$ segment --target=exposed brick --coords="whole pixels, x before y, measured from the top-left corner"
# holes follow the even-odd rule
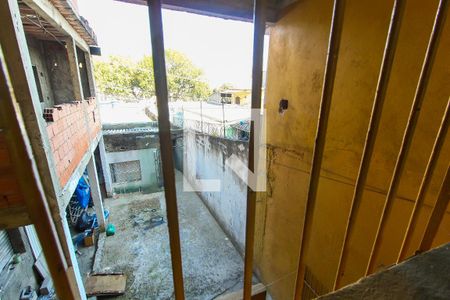
[[[46,129],[47,129],[48,138],[50,139],[54,136],[53,127],[52,129],[52,124],[48,125]]]
[[[55,106],[51,111],[51,118],[55,121],[51,125],[53,135],[49,134],[51,142],[60,183],[62,188],[66,184],[74,170],[78,165],[88,149],[89,145],[99,132],[101,128],[98,110],[95,99],[88,100],[90,101],[76,102]]]

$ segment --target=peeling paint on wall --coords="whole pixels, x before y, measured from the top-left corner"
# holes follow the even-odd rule
[[[186,161],[186,166],[190,169],[191,173],[183,172],[191,184],[197,179],[219,179],[221,183],[221,192],[198,192],[200,197],[216,219],[241,254],[243,254],[245,242],[245,225],[247,186],[224,162],[233,154],[237,155],[241,160],[247,164],[248,158],[248,142],[236,141],[209,136],[198,133],[191,132],[184,135],[184,158]]]

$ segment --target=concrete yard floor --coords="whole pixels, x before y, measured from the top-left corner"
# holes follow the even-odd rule
[[[95,251],[95,246],[93,246],[87,247],[81,246],[77,249],[78,251],[76,255],[80,273],[81,273],[82,279],[85,280],[88,275],[91,271],[93,266]]]
[[[127,276],[126,294],[111,299],[174,299],[168,231],[164,196],[163,192],[152,194],[125,194],[113,199],[105,199],[105,206],[110,212],[110,222],[116,226],[116,234],[106,238],[103,248],[97,251],[94,265],[98,266],[96,271],[103,271],[124,272]],[[237,251],[196,193],[182,191],[182,174],[177,171],[177,190],[180,230],[182,249],[185,295],[187,299],[213,299],[220,295],[241,289],[243,285],[243,260]],[[160,225],[150,220],[163,216],[164,223]],[[258,282],[255,278],[254,283]]]

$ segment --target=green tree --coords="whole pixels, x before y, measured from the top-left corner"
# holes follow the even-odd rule
[[[153,61],[152,56],[145,56],[137,63],[137,67],[135,71],[135,78],[142,97],[148,98],[155,95],[154,81],[153,66]]]
[[[183,101],[192,100],[196,101],[205,99],[211,94],[209,86],[202,78],[203,73],[201,69],[195,66],[183,53],[170,49],[166,51],[166,68],[168,85],[168,89],[171,100],[181,100]]]
[[[142,59],[135,63],[130,60],[117,56],[110,56],[107,62],[95,62],[95,77],[97,86],[102,93],[110,95],[123,96],[127,96],[137,98],[148,98],[155,95],[153,67],[152,56],[144,56]],[[179,100],[183,101],[194,100],[194,101],[206,99],[211,93],[209,86],[202,78],[203,73],[201,69],[197,67],[183,54],[177,51],[171,50],[166,50],[166,65],[168,88],[170,100]]]
[[[94,74],[97,87],[102,93],[110,95],[125,96],[132,96],[136,97],[139,95],[136,94],[138,86],[135,76],[136,70],[135,72],[136,66],[131,60],[118,56],[109,56],[108,61],[102,62],[104,61],[95,62],[94,67]]]

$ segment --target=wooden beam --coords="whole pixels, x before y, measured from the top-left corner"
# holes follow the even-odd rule
[[[411,244],[412,239],[418,220],[419,214],[423,206],[424,199],[430,185],[432,177],[434,171],[442,149],[448,131],[450,120],[450,101],[448,101],[446,109],[431,153],[419,190],[412,213],[411,214],[407,229],[404,238],[397,260],[397,264],[404,259]]]
[[[162,0],[162,7],[166,9],[191,13],[214,17],[249,22],[253,22],[253,0],[217,0],[213,1],[207,0],[192,0],[188,1],[174,0]],[[267,0],[267,22],[272,23],[276,23],[279,5],[276,0]],[[141,5],[147,5],[146,0],[115,0],[117,1]],[[294,1],[285,1],[289,3]]]
[[[175,293],[175,299],[180,300],[184,299],[184,292],[181,251],[179,232],[179,226],[175,179],[173,159],[173,147],[171,137],[169,116],[168,97],[167,83],[165,61],[161,4],[161,0],[148,0],[148,5],[150,29],[152,49],[153,65],[158,114],[158,120],[160,149],[163,171],[164,188],[167,212],[170,245],[172,266],[172,271]]]
[[[39,15],[43,18],[55,28],[64,34],[74,39],[77,45],[85,51],[89,52],[89,47],[86,42],[78,33],[68,22],[62,15],[54,6],[50,1],[46,0],[21,0],[31,8]]]
[[[438,197],[427,224],[423,235],[421,241],[419,248],[417,252],[420,253],[427,251],[431,248],[434,239],[445,214],[450,201],[450,166],[448,166],[444,179],[442,183]]]
[[[26,206],[22,205],[6,208],[0,208],[0,229],[15,228],[22,226],[28,225],[32,223],[26,207]]]
[[[1,118],[6,122],[5,134],[6,140],[21,189],[31,221],[36,225],[36,229],[43,248],[46,259],[49,266],[53,281],[59,297],[63,299],[75,299],[71,289],[71,284],[66,272],[67,266],[45,197],[31,149],[20,111],[17,110],[19,106],[15,97],[14,90],[11,83],[6,61],[0,45],[0,93],[2,101],[0,101],[0,108]],[[3,18],[7,5],[0,6],[0,14]],[[4,5],[7,1],[2,2]]]
[[[19,105],[23,120],[39,173],[40,178],[44,191],[46,202],[49,206],[59,239],[59,245],[62,249],[68,266],[65,270],[65,278],[69,278],[73,295],[80,298],[83,293],[81,277],[76,274],[70,273],[75,269],[70,266],[77,263],[74,259],[74,254],[69,247],[72,245],[71,240],[66,240],[66,233],[63,227],[61,213],[58,204],[58,196],[60,188],[49,140],[47,134],[45,121],[42,117],[42,112],[33,73],[27,44],[20,17],[18,5],[16,0],[10,0],[6,1],[0,1],[0,9],[2,24],[2,30],[0,30],[0,42],[4,55],[8,61],[7,68],[16,99],[21,99],[17,104]],[[36,229],[39,236],[39,228],[41,220],[37,219],[30,219],[34,223],[38,222]],[[45,255],[50,255],[50,251]],[[78,279],[75,281],[71,279]]]
[[[332,17],[330,30],[326,64],[325,66],[323,86],[319,111],[314,148],[313,152],[308,191],[303,222],[303,228],[299,228],[303,232],[301,240],[294,299],[300,300],[302,296],[305,268],[306,252],[312,229],[313,218],[315,210],[317,194],[327,131],[329,114],[331,106],[331,101],[333,92],[340,47],[341,37],[344,20],[345,0],[334,0]]]
[[[375,94],[373,102],[371,115],[366,136],[365,142],[354,191],[347,222],[342,246],[340,254],[340,258],[335,277],[334,290],[338,289],[341,284],[341,280],[343,276],[343,269],[346,265],[349,253],[349,242],[352,238],[356,230],[355,226],[356,218],[360,213],[360,206],[374,149],[375,142],[380,122],[385,100],[393,63],[397,46],[401,23],[405,9],[405,0],[396,0],[393,6],[390,23],[387,35],[386,42]]]
[[[421,108],[431,74],[432,68],[445,22],[446,17],[448,10],[448,0],[440,0],[430,38],[426,52],[423,64],[413,102],[396,163],[390,184],[375,238],[367,267],[366,271],[366,275],[370,274],[374,271],[376,259],[378,258],[379,253],[385,233],[387,221],[391,216],[394,200],[397,194],[398,189],[402,173],[404,169],[420,113]]]
[[[255,131],[255,118],[252,117],[250,124],[248,167],[248,176],[246,218],[245,253],[244,258],[244,281],[243,298],[247,300],[251,299],[253,271],[254,241],[256,206],[256,191],[251,190],[250,183],[252,173],[255,173],[255,144],[259,150],[260,136],[254,133],[261,131],[259,129]],[[267,0],[254,0],[254,11],[253,16],[254,22],[253,45],[252,87],[251,98],[251,114],[254,115],[261,109],[262,93],[263,54],[264,50],[264,38],[266,22],[266,10]],[[256,126],[261,126],[259,121]],[[252,185],[256,188],[256,182]]]

